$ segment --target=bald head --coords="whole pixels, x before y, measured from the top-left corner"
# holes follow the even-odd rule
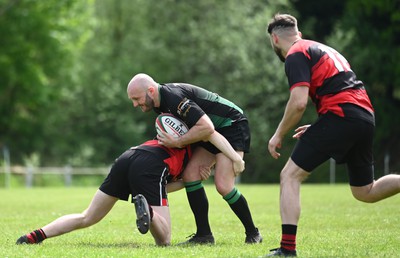
[[[148,75],[143,73],[139,73],[134,76],[131,80],[128,85],[127,90],[128,97],[132,100],[134,107],[138,106],[145,112],[152,110],[155,105],[158,105],[154,102],[158,102],[158,85],[153,79],[153,78]]]
[[[139,73],[134,76],[129,83],[128,86],[127,91],[129,96],[129,92],[133,90],[142,89],[147,90],[149,86],[156,86],[157,84],[153,79],[153,78],[148,75],[143,73]]]

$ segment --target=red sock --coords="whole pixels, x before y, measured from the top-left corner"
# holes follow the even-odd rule
[[[296,250],[296,240],[297,226],[295,225],[283,224],[282,227],[282,231],[281,248],[292,251]]]

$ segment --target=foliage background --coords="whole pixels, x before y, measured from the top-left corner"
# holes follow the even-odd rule
[[[281,160],[273,160],[267,153],[266,145],[282,116],[288,96],[288,91],[282,63],[275,57],[265,32],[266,25],[275,12],[290,13],[297,17],[304,37],[318,40],[331,45],[345,55],[360,79],[364,81],[375,106],[377,126],[375,144],[376,176],[382,175],[385,155],[390,155],[390,169],[399,172],[400,136],[400,120],[400,53],[400,3],[394,0],[301,1],[292,0],[272,1],[265,0],[231,1],[205,0],[201,1],[107,0],[49,0],[45,1],[27,0],[0,0],[0,146],[10,150],[12,164],[34,163],[43,166],[95,166],[108,165],[128,147],[139,144],[155,135],[153,124],[156,113],[146,114],[132,108],[126,93],[126,86],[132,76],[140,72],[149,73],[157,82],[187,82],[201,86],[230,99],[243,108],[248,116],[252,130],[252,152],[246,156],[246,171],[241,178],[245,182],[278,182],[279,172],[286,161],[295,142],[288,136],[284,143]],[[323,164],[310,179],[311,182],[328,182],[328,164]],[[301,123],[311,123],[316,117],[311,103]],[[339,166],[337,181],[347,181],[344,168]]]

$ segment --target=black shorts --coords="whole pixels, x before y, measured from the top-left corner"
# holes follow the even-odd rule
[[[349,176],[349,181],[351,186],[364,186],[373,182],[374,178],[373,156],[372,149],[374,130],[374,125],[363,120],[354,118],[342,118],[329,112],[319,117],[317,121],[306,130],[297,143],[290,158],[299,166],[306,171],[310,172],[324,162],[331,158],[335,159],[337,163],[346,163]]]
[[[247,119],[242,121],[236,122],[229,126],[216,129],[220,134],[224,136],[231,145],[235,151],[243,151],[244,153],[248,153],[250,148],[250,142],[251,138],[249,125]],[[204,148],[210,152],[214,154],[220,153],[221,151],[209,142],[199,142],[194,144],[194,146],[200,146]]]
[[[108,175],[102,184],[99,189],[109,195],[127,201],[130,195],[134,196],[138,194],[142,194],[150,205],[157,206],[168,206],[166,188],[166,179],[169,173],[165,163],[153,153],[144,150],[137,149],[133,150],[128,150],[121,155],[114,163]]]

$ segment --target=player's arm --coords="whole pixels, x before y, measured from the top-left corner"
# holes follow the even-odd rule
[[[210,118],[204,113],[192,128],[185,134],[180,137],[175,138],[165,132],[160,132],[163,134],[157,136],[159,143],[167,147],[174,148],[181,148],[190,144],[201,141],[209,141],[224,154],[233,161],[234,170],[236,175],[244,170],[245,165],[243,160],[241,156],[235,151],[225,137],[220,134],[214,130],[214,126]]]
[[[214,132],[214,126],[210,118],[205,114],[200,117],[200,118],[189,130],[186,134],[182,135],[181,137],[175,138],[168,134],[169,133],[162,132],[162,135],[156,135],[160,143],[161,144],[167,147],[174,148],[181,148],[190,144],[201,141],[208,141],[208,139]]]
[[[200,118],[194,126],[185,134],[177,139],[184,146],[188,144],[200,141],[208,141],[221,151],[225,156],[232,160],[235,174],[237,175],[243,171],[245,167],[245,163],[242,158],[233,148],[226,138],[216,131],[212,122],[208,115],[204,114]],[[185,144],[185,140],[189,143]],[[186,140],[191,139],[193,140]]]
[[[270,153],[273,158],[277,159],[281,155],[276,150],[276,148],[280,148],[284,137],[294,126],[296,126],[302,117],[307,106],[309,88],[306,86],[297,86],[291,90],[290,96],[285,109],[284,115],[275,132],[271,139],[269,140],[268,149]]]
[[[240,155],[235,151],[231,145],[226,139],[225,137],[216,131],[214,131],[214,133],[210,135],[209,139],[207,140],[210,142],[216,147],[226,156],[230,159],[232,160],[234,169],[235,175],[237,175],[242,172],[245,168],[245,163]]]

